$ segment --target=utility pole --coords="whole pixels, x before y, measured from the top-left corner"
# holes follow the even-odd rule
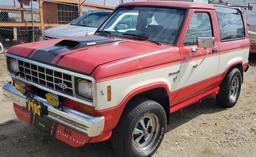
[[[82,4],[81,0],[78,1],[78,5],[79,15],[78,13],[79,17],[82,16]]]
[[[34,23],[34,19],[33,6],[33,0],[31,0],[31,15],[32,29],[32,40],[34,43],[35,39],[35,34]]]
[[[40,29],[42,34],[44,30],[45,29],[44,24],[44,15],[43,4],[43,0],[39,0],[39,4],[40,14]]]

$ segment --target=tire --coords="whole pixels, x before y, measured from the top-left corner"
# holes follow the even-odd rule
[[[124,114],[121,119],[117,128],[113,131],[112,142],[112,146],[116,154],[121,157],[148,157],[152,156],[160,145],[163,139],[167,123],[167,119],[165,111],[163,107],[158,103],[154,101],[150,100],[135,100],[137,101],[132,101],[129,105],[127,110],[125,110]],[[143,122],[146,129],[144,131],[142,126]]]
[[[4,43],[4,36],[3,38],[0,34],[0,42],[3,43]]]
[[[217,96],[217,103],[221,106],[226,108],[230,108],[234,106],[237,102],[239,98],[241,90],[242,79],[242,75],[240,70],[237,68],[233,68],[228,74],[224,80],[221,86],[220,92]]]

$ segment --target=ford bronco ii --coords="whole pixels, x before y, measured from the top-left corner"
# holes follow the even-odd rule
[[[114,150],[120,157],[142,157],[151,156],[158,148],[163,138],[168,123],[173,121],[168,118],[170,114],[210,96],[216,95],[217,103],[221,106],[229,108],[234,106],[237,102],[239,97],[244,73],[248,68],[248,60],[250,44],[246,22],[243,14],[239,9],[205,4],[185,2],[134,2],[119,6],[115,11],[97,31],[95,35],[66,39],[56,39],[14,46],[8,50],[7,59],[8,68],[12,81],[4,85],[4,94],[14,102],[14,110],[18,118],[33,125],[49,131],[50,135],[74,147],[81,147],[88,143],[93,143],[105,141],[111,138]],[[118,17],[125,17],[122,21]]]

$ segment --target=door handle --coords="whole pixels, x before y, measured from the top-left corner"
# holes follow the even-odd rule
[[[193,47],[192,49],[191,47],[191,52],[194,53],[196,53],[198,50],[198,48]]]
[[[213,48],[212,51],[214,53],[218,52],[219,50],[217,48]]]

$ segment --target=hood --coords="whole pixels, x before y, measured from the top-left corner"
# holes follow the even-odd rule
[[[90,27],[78,26],[67,24],[69,25],[65,25],[57,27],[51,28],[45,31],[44,36],[46,36],[52,38],[63,38],[79,36],[83,36],[87,34],[94,34],[97,29],[97,28]]]
[[[20,45],[13,47],[9,49],[8,53],[17,55],[31,59],[42,63],[49,64],[81,73],[86,74],[90,74],[99,66],[108,63],[115,62],[119,60],[125,59],[158,51],[165,50],[170,48],[170,46],[164,45],[159,46],[153,43],[142,41],[128,40],[98,36],[87,36],[68,40],[52,40],[28,44]]]

